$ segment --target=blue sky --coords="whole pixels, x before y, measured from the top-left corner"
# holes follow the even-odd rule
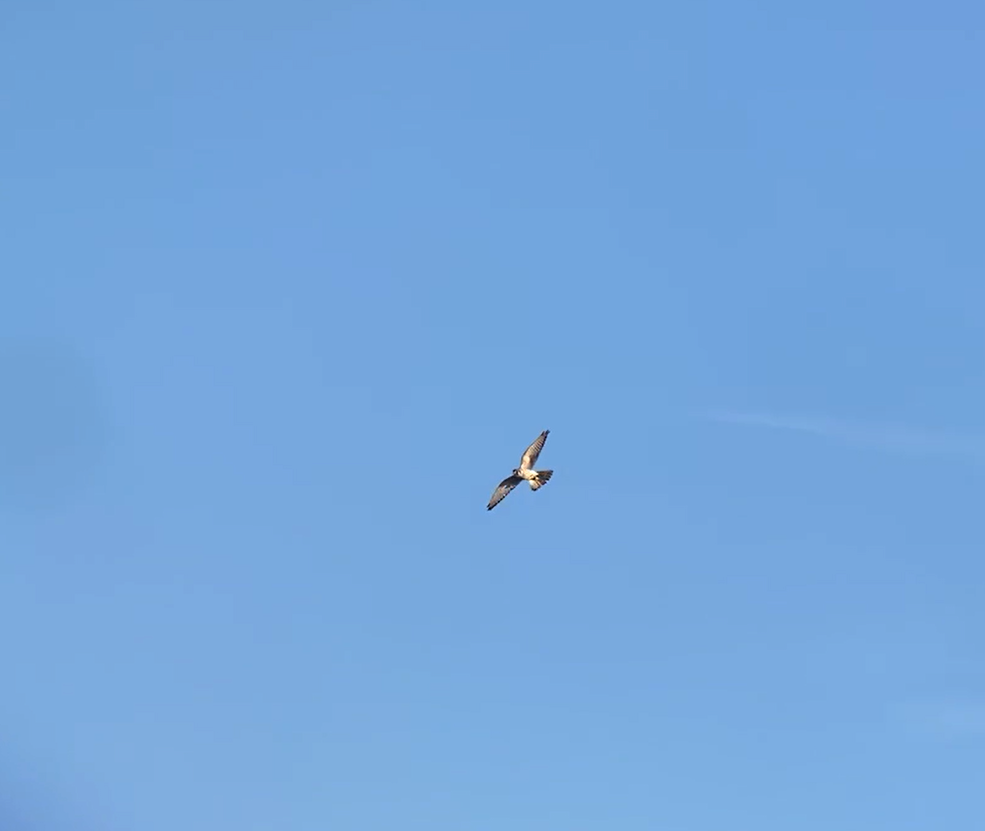
[[[93,3],[12,4],[0,25],[1,274],[0,407],[0,826],[18,831],[281,829],[862,831],[982,828],[985,733],[982,489],[985,466],[985,251],[980,240],[985,182],[985,13],[979,4],[616,3]],[[519,489],[490,514],[485,501],[542,429],[552,430],[540,464],[557,472],[544,490]]]

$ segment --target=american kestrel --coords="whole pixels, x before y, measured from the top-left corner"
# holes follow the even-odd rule
[[[502,481],[494,492],[487,506],[487,510],[491,510],[500,502],[523,480],[529,481],[531,489],[536,491],[550,480],[554,470],[537,470],[533,469],[543,448],[550,430],[544,430],[526,450],[521,457],[520,466],[512,471],[512,475]]]

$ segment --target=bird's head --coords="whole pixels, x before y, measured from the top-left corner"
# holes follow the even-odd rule
[[[519,468],[515,468],[512,472],[513,476],[515,476],[519,477],[520,475],[520,470]]]

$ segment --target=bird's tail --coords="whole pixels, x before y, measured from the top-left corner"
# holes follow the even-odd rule
[[[537,471],[537,478],[530,480],[530,486],[532,490],[537,490],[549,481],[553,474],[554,470],[544,470],[540,471]]]

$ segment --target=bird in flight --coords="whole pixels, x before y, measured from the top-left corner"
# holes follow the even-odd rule
[[[543,448],[550,430],[544,430],[522,455],[519,467],[513,470],[512,474],[501,482],[494,492],[487,506],[487,510],[491,510],[497,505],[523,480],[529,481],[531,489],[536,491],[550,480],[554,470],[537,470],[533,469]]]

